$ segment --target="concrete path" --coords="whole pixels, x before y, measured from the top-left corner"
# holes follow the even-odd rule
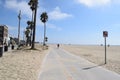
[[[120,75],[116,74],[117,73],[112,72],[100,67],[93,64],[84,59],[67,52],[61,49],[54,48],[46,57],[44,60],[41,73],[40,72],[39,80],[120,80]]]

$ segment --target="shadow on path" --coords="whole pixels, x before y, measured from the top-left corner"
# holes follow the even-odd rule
[[[83,70],[87,70],[98,67],[105,65],[104,63],[94,66],[92,66],[84,68],[81,69]]]

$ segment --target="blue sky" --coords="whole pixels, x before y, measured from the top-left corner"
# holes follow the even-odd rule
[[[47,24],[47,32],[48,42],[51,43],[57,43],[76,44],[104,44],[103,31],[108,31],[109,34],[107,40],[107,44],[118,45],[120,45],[120,9],[119,11],[120,5],[120,1],[118,0],[48,0],[39,0],[39,3],[37,16],[36,41],[42,42],[43,40],[43,32],[44,26],[42,22],[41,24],[40,17],[41,13],[45,11],[48,13],[48,17],[49,17]],[[28,0],[0,0],[0,24],[3,24],[8,26],[9,30],[9,34],[15,37],[17,37],[18,21],[18,16],[17,18],[20,9],[22,11],[21,28],[21,39],[23,39],[23,32],[27,26],[26,22],[28,21],[26,20],[31,20],[31,11],[28,5],[26,4],[30,1]]]

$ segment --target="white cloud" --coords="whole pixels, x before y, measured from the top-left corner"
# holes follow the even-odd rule
[[[103,6],[110,4],[112,1],[113,0],[76,0],[78,3],[83,4],[86,6],[90,7]]]
[[[17,0],[6,0],[5,3],[5,7],[14,11],[18,13],[19,10],[21,10],[22,15],[26,16],[30,19],[31,19],[32,11],[31,12],[29,5],[27,4],[29,3],[24,0],[19,1]],[[62,13],[59,7],[56,7],[52,12],[48,13],[49,19],[56,20],[57,18],[57,20],[66,18],[71,17],[73,16],[71,15],[66,13]],[[43,11],[47,11],[45,9],[40,6],[37,11],[36,26],[43,26],[43,24],[40,20],[40,13],[45,12]],[[58,30],[56,31],[60,31],[63,29],[52,24],[47,24],[48,26],[48,28]],[[9,26],[10,31],[17,31],[17,27],[15,27]],[[25,30],[24,29],[24,26],[23,29],[21,27],[21,31]],[[29,20],[26,18],[27,19],[22,19],[25,21]]]
[[[17,37],[18,35],[18,26],[16,26],[6,25],[8,28],[8,34],[13,37]],[[20,29],[20,34],[23,34],[23,32],[25,29],[25,28],[21,26]],[[16,33],[16,34],[15,35],[15,33]]]
[[[73,17],[71,16],[73,15],[65,13],[61,12],[60,8],[58,7],[56,7],[53,11],[48,13],[49,19],[54,20],[59,20],[64,19],[69,17]]]
[[[8,25],[7,26],[10,32],[11,31],[18,31],[18,26],[14,27],[16,26],[12,26]],[[20,27],[21,31],[24,31],[24,27],[20,26],[22,27]]]
[[[11,26],[7,25],[9,30],[11,31],[15,31],[19,28]]]
[[[25,1],[18,2],[17,0],[6,0],[5,3],[5,7],[9,9],[15,10],[17,13],[20,9],[22,13],[22,15],[26,15],[27,17],[31,17],[32,12],[31,11],[29,6],[27,2]]]
[[[111,0],[111,2],[116,4],[120,4],[120,0]]]
[[[21,10],[21,14],[27,16],[28,18],[23,19],[21,20],[27,21],[29,17],[30,20],[31,19],[32,13],[31,9],[30,11],[30,6],[27,4],[29,3],[24,0],[19,1],[17,0],[6,0],[5,3],[5,7],[9,9],[11,9],[17,12],[18,14],[20,9]],[[45,9],[41,7],[38,7],[37,13],[37,17],[36,22],[37,24],[35,25],[40,26],[42,25],[40,19],[40,14],[38,13],[43,13],[41,12],[45,11]]]
[[[47,26],[49,29],[54,29],[58,31],[61,31],[63,29],[60,27],[58,27],[52,24],[48,23]]]

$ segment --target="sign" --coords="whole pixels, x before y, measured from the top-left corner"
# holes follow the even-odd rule
[[[108,32],[107,31],[103,31],[103,37],[108,37]]]

